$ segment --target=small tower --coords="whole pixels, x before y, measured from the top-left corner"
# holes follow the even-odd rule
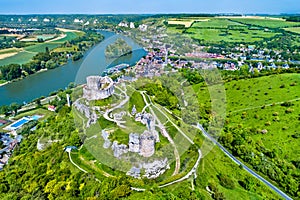
[[[68,107],[71,107],[70,95],[69,94],[65,95],[67,96],[67,101]]]

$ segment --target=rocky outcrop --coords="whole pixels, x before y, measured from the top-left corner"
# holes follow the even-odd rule
[[[143,167],[145,170],[145,175],[143,175],[149,179],[153,179],[158,177],[162,174],[168,169],[170,168],[168,164],[168,159],[166,158],[163,160],[155,160],[154,162],[150,163],[145,163],[144,162]]]
[[[122,155],[126,153],[128,153],[128,147],[126,145],[122,144],[119,145],[117,141],[114,141],[111,148],[112,148],[113,152],[114,152],[114,156],[117,158],[121,158]]]
[[[132,133],[129,136],[129,150],[130,152],[139,153],[140,151],[140,138],[138,134]]]

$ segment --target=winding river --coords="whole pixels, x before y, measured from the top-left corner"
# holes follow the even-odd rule
[[[42,96],[46,96],[50,93],[57,90],[66,88],[71,82],[78,84],[85,83],[86,76],[93,75],[101,75],[105,69],[121,63],[125,63],[133,65],[145,55],[146,55],[146,51],[131,39],[122,35],[106,31],[98,31],[106,37],[103,41],[91,49],[85,54],[84,58],[79,61],[74,62],[70,61],[65,65],[61,67],[31,75],[19,81],[13,82],[0,87],[0,105],[8,105],[14,102],[21,103],[33,101],[32,100]],[[106,59],[104,51],[106,47],[114,42],[118,37],[123,39],[133,48],[132,54],[127,55],[113,60]]]

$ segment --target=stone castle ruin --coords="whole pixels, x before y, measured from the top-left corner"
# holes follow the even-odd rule
[[[83,97],[90,101],[93,100],[99,100],[107,98],[114,94],[114,84],[113,80],[109,77],[107,76],[103,77],[99,76],[90,76],[88,77],[87,78],[87,84],[84,86],[83,91]]]

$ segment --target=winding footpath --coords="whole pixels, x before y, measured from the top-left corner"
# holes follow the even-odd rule
[[[199,124],[198,123],[197,128],[202,131],[203,135],[209,139],[215,144],[230,158],[237,164],[240,165],[248,172],[253,176],[258,179],[264,183],[270,188],[273,190],[279,195],[285,199],[289,200],[293,200],[289,196],[275,186],[265,179],[252,170],[241,162],[236,158],[229,152],[218,142],[211,136],[207,133],[205,129]]]
[[[85,173],[89,173],[88,172],[80,167],[74,162],[73,161],[70,154],[71,152],[72,151],[67,151],[68,153],[69,158],[71,163],[75,166],[81,171]]]

